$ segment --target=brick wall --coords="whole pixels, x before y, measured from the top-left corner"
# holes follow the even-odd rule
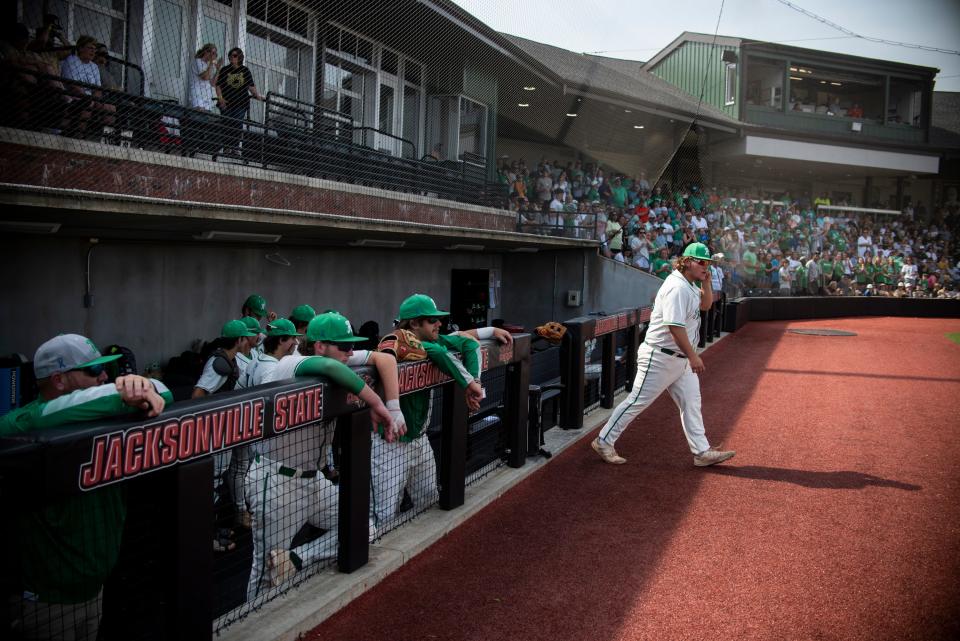
[[[515,231],[515,215],[496,210],[360,187],[286,175],[272,171],[176,157],[89,143],[78,143],[100,155],[0,142],[0,182],[57,188],[76,189],[174,200],[292,210],[363,218],[422,223],[450,227],[463,227],[494,231]],[[159,162],[146,162],[125,158],[120,155],[159,156]]]

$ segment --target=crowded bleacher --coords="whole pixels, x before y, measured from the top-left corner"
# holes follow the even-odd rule
[[[848,201],[832,204],[826,193],[818,196],[762,193],[686,184],[672,187],[666,182],[649,183],[643,173],[631,176],[608,171],[596,164],[542,160],[531,167],[522,159],[499,167],[499,181],[510,188],[510,208],[518,213],[520,228],[528,232],[599,239],[604,256],[663,278],[671,272],[674,260],[690,242],[705,242],[719,257],[730,294],[883,296],[925,298],[957,298],[960,261],[955,241],[960,223],[960,207],[955,201],[916,211],[908,205],[902,212],[864,213]]]

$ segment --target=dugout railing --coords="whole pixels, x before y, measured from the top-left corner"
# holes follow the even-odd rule
[[[560,426],[565,429],[578,429],[583,427],[584,415],[597,408],[613,408],[615,395],[620,391],[629,389],[636,373],[636,354],[650,316],[651,308],[625,308],[613,314],[573,318],[563,323],[567,330],[560,347],[560,383],[562,387],[560,398]]]
[[[333,420],[338,437],[339,467],[336,565],[340,572],[352,572],[368,563],[371,480],[371,414],[355,397],[319,378],[303,378],[169,405],[161,416],[150,420],[102,421],[31,432],[15,438],[0,439],[0,491],[9,525],[51,506],[80,500],[98,493],[120,494],[126,511],[115,567],[104,585],[100,639],[207,639],[251,610],[247,603],[229,603],[217,593],[223,562],[211,548],[211,525],[215,519],[211,483],[216,455]],[[463,392],[429,362],[402,363],[398,366],[401,395],[429,388],[441,388],[437,468],[438,506],[448,511],[464,504],[468,454],[472,444],[471,424],[495,415],[501,447],[495,456],[511,467],[520,467],[526,462],[530,335],[517,335],[511,347],[484,340],[481,347],[484,385],[494,383],[479,412],[470,417]],[[3,529],[6,568],[17,568],[12,525]],[[21,599],[22,589],[8,572],[3,578],[4,601]],[[375,370],[365,367],[355,371],[370,384],[377,386]],[[12,633],[11,620],[6,619],[0,629]],[[81,513],[81,519],[98,519],[102,516]]]

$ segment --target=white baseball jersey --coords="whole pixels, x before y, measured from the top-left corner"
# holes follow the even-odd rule
[[[701,290],[689,281],[678,271],[674,270],[662,284],[656,296],[649,326],[646,333],[645,342],[652,346],[680,351],[669,330],[670,326],[684,327],[691,344],[695,345],[699,339]]]
[[[331,443],[334,435],[333,424],[327,425],[324,423],[302,427],[264,442],[263,454],[270,459],[282,463],[287,466],[307,470],[318,469],[317,462],[323,447]],[[299,356],[289,355],[271,364],[267,361],[258,365],[258,369],[265,366],[267,370],[260,380],[263,384],[295,378],[298,365],[312,356],[301,355]],[[364,365],[369,360],[370,352],[365,350],[356,350],[345,364],[352,367]]]

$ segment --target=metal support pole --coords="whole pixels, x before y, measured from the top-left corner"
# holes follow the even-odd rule
[[[341,449],[339,495],[338,538],[338,568],[340,572],[351,573],[368,563],[368,555],[371,461],[371,422],[369,409],[340,416],[337,420],[337,428]]]
[[[599,383],[600,397],[600,406],[604,408],[609,409],[614,407],[613,401],[615,394],[616,344],[616,332],[611,332],[600,337],[601,345],[601,374]]]
[[[465,476],[466,448],[468,425],[468,414],[464,392],[454,383],[447,383],[443,390],[442,415],[442,429],[441,452],[439,466],[439,506],[446,511],[463,505],[465,493]]]
[[[507,366],[506,371],[504,406],[504,420],[507,437],[507,445],[510,451],[508,465],[514,468],[522,467],[526,460],[528,445],[529,389],[531,364],[529,352],[529,336],[522,340],[516,339],[514,345],[515,353],[522,349],[526,352],[523,357]]]
[[[561,395],[561,403],[560,426],[564,429],[580,429],[583,425],[585,376],[584,372],[585,362],[585,349],[583,335],[583,321],[573,321],[566,324],[567,330],[561,345],[561,382],[564,386]]]

